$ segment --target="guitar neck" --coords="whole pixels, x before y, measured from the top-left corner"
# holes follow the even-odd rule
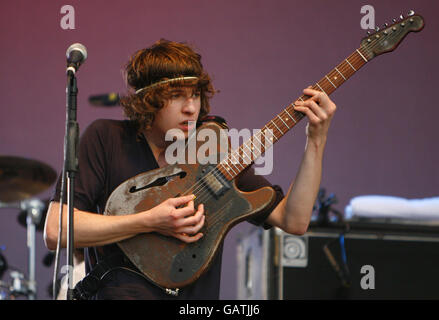
[[[217,169],[229,180],[233,179],[249,166],[261,155],[291,129],[301,120],[306,116],[302,113],[294,110],[294,102],[292,102],[281,112],[270,121],[260,130],[238,148],[233,151],[222,161],[217,165]],[[313,86],[312,88],[330,95],[354,74],[364,65],[368,62],[368,55],[360,47],[338,65]],[[296,101],[300,100],[304,101],[310,97],[302,94]]]

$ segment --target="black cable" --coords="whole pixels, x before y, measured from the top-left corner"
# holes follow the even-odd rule
[[[62,235],[63,215],[64,193],[65,183],[65,165],[64,163],[62,174],[60,194],[60,198],[59,219],[59,225],[57,245],[56,249],[55,258],[55,262],[53,280],[52,290],[53,294],[53,299],[56,300],[57,298],[58,289],[57,284],[59,264],[60,256],[59,256],[61,244]]]
[[[342,213],[330,207],[338,201],[335,194],[330,194],[328,198],[325,199],[326,189],[320,188],[318,195],[318,205],[316,206],[318,209],[318,217],[317,221],[320,226],[326,227],[330,225],[329,213],[331,212],[335,214],[339,223],[344,227],[337,239],[333,239],[329,241],[323,246],[323,250],[330,264],[336,273],[341,282],[344,287],[350,287],[351,282],[350,273],[347,262],[347,258],[345,244],[345,234],[350,231],[350,226],[344,219]],[[329,248],[328,247],[338,240],[340,246],[342,265],[339,264]]]

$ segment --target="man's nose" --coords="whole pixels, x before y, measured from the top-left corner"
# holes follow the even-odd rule
[[[196,103],[197,98],[192,96],[185,98],[185,100],[183,106],[183,112],[188,113],[195,113],[197,108]]]

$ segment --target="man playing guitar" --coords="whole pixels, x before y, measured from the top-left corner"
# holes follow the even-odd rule
[[[203,68],[200,56],[185,44],[161,40],[149,48],[137,51],[131,58],[126,67],[127,83],[134,90],[121,100],[128,121],[97,120],[90,125],[81,137],[79,149],[79,171],[75,188],[74,231],[74,248],[85,248],[86,272],[90,272],[102,261],[120,251],[115,243],[142,233],[155,232],[188,243],[195,243],[203,237],[201,230],[205,222],[203,203],[195,207],[193,194],[171,198],[146,211],[120,216],[110,216],[102,214],[109,196],[116,187],[126,180],[143,172],[167,166],[165,151],[170,142],[164,139],[168,130],[177,128],[184,132],[186,139],[191,129],[189,122],[205,119],[210,110],[209,100],[214,93],[210,78]],[[276,192],[276,202],[268,209],[248,221],[265,227],[276,226],[288,233],[299,235],[306,233],[321,180],[322,160],[329,127],[337,107],[325,93],[307,88],[302,91],[310,99],[295,102],[295,109],[308,117],[306,146],[298,171],[285,196],[279,186],[272,186]],[[149,281],[121,254],[108,265],[117,266],[107,271],[100,281],[93,299],[163,299],[174,298]],[[192,284],[182,289],[178,297],[182,299],[218,299],[221,267],[221,249],[208,271]],[[47,214],[44,236],[47,247],[55,251],[58,239],[59,204],[60,182],[58,184]],[[256,175],[251,168],[238,177],[238,186],[245,191],[271,185],[265,178]],[[61,245],[66,246],[67,217],[64,215]]]

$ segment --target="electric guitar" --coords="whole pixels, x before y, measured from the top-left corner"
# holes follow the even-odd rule
[[[205,209],[205,223],[201,231],[205,235],[194,243],[187,244],[175,238],[155,233],[144,233],[118,243],[119,247],[135,266],[154,284],[164,289],[181,288],[194,282],[209,268],[218,249],[228,231],[238,223],[247,219],[268,207],[275,199],[275,192],[271,187],[265,187],[252,192],[243,192],[237,188],[235,178],[269,147],[276,142],[306,116],[294,110],[292,102],[262,128],[260,132],[254,135],[237,149],[229,153],[216,164],[177,164],[154,170],[138,175],[124,182],[113,191],[106,204],[104,215],[126,215],[151,209],[169,198],[191,194],[195,195],[195,207],[202,203]],[[411,11],[407,17],[400,20],[362,39],[360,47],[339,64],[314,85],[313,89],[331,94],[368,62],[378,55],[395,50],[408,33],[420,31],[424,26],[423,18]],[[200,127],[213,130],[220,138],[222,126],[215,122],[209,122]],[[297,99],[305,101],[309,96],[303,95]],[[197,141],[197,149],[202,146]]]

